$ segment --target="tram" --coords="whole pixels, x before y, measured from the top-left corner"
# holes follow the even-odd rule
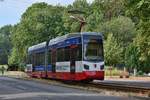
[[[101,33],[91,32],[82,32],[78,33],[73,33],[67,34],[63,36],[54,38],[54,39],[47,41],[49,42],[45,42],[35,45],[34,45],[28,48],[28,58],[27,71],[28,75],[32,77],[43,78],[58,79],[62,80],[81,81],[91,81],[96,79],[99,80],[103,80],[104,78],[104,61],[103,42],[103,37]]]

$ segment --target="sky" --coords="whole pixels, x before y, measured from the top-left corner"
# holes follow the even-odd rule
[[[69,4],[71,4],[76,0],[0,0],[0,27],[4,26],[5,25],[11,24],[12,25],[17,24],[20,20],[21,16],[29,6],[30,6],[34,3],[39,2],[45,2],[52,5],[56,5],[58,4],[66,6]],[[88,0],[89,3],[92,0]]]

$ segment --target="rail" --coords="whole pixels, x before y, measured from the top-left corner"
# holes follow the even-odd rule
[[[113,90],[117,91],[130,92],[139,93],[146,94],[144,93],[149,94],[150,94],[150,87],[135,85],[135,86],[127,84],[122,84],[114,83],[100,82],[95,82],[97,83],[93,82],[88,83],[76,82],[70,82],[69,84],[78,86],[89,87],[90,88],[91,87],[99,89]]]

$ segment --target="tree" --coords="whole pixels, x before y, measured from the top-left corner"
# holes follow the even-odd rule
[[[140,69],[148,73],[149,71],[150,73],[150,62],[149,64],[150,56],[150,33],[149,35],[150,29],[150,19],[149,12],[150,14],[149,4],[150,4],[149,0],[130,0],[126,2],[126,15],[131,17],[132,19],[136,24],[136,30],[137,34],[135,39],[134,40],[134,45],[138,48],[139,52],[139,57],[140,67],[141,65]]]
[[[137,48],[139,52],[137,53],[139,53],[139,57],[140,69],[141,70],[148,73],[149,71],[150,73],[150,62],[149,64],[150,58],[150,36],[144,35],[143,36],[142,32],[139,32],[135,39],[134,39],[133,43]]]
[[[140,68],[139,69],[140,65],[139,56],[139,51],[137,47],[136,47],[133,43],[129,45],[126,50],[125,55],[125,63],[127,67],[128,68],[132,70],[134,69],[134,68],[139,70]]]
[[[108,21],[115,17],[119,16],[123,16],[125,12],[125,8],[124,10],[125,7],[124,2],[125,4],[125,0],[95,0],[92,5],[95,5],[96,7],[97,8],[102,11],[102,12],[104,15],[104,20],[107,21]]]
[[[117,17],[119,18],[115,18],[111,19],[111,20],[99,25],[97,28],[97,30],[103,33],[104,33],[104,37],[106,40],[109,36],[108,37],[109,33],[112,33],[115,39],[115,40],[120,47],[121,48],[123,49],[123,52],[119,53],[121,54],[117,56],[120,56],[122,59],[122,64],[126,63],[125,62],[125,56],[126,46],[127,48],[129,44],[132,43],[133,39],[135,36],[135,26],[131,19],[127,17],[121,16]],[[110,46],[111,48],[111,45]]]
[[[13,31],[13,33],[11,37],[13,45],[13,51],[11,54],[10,58],[10,62],[17,64],[25,63],[26,62],[27,50],[29,46],[45,41],[47,41],[57,36],[65,34],[66,29],[65,28],[63,25],[64,24],[62,16],[63,16],[63,13],[64,7],[58,6],[54,6],[48,5],[45,3],[36,3],[34,4],[26,10],[26,12],[22,15],[21,22],[14,26]],[[17,59],[16,57],[19,57],[18,61],[16,61]],[[16,59],[14,60],[12,59]],[[16,53],[17,52],[19,53]]]
[[[12,27],[11,25],[5,25],[7,26],[2,26],[4,27],[0,28],[0,64],[8,64],[8,57],[10,53],[11,47],[12,49],[12,45],[10,39],[10,38]]]
[[[104,42],[104,51],[105,63],[108,65],[113,65],[113,66],[120,63],[121,65],[122,61],[122,57],[119,55],[122,55],[123,50],[119,44],[117,42],[114,37],[112,33],[109,33],[108,36],[107,40]]]
[[[101,9],[102,9],[100,3],[96,0],[91,4],[91,7],[89,8],[93,9],[88,12],[89,13],[86,19],[87,25],[86,23],[85,30],[86,31],[97,31],[96,28],[97,30],[97,25],[99,25],[103,23],[104,21],[104,15]]]
[[[133,38],[135,35],[135,26],[131,19],[127,17],[120,16],[117,18],[115,18],[111,20],[104,23],[103,24],[103,25],[100,24],[97,29],[98,31],[99,29],[99,31],[104,33],[105,38],[107,38],[107,33],[112,33],[115,38],[117,42],[118,43],[122,46],[124,47],[128,45],[128,44],[132,42]]]

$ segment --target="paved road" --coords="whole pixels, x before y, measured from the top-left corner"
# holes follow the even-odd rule
[[[134,98],[123,97],[107,96],[102,95],[97,93],[89,92],[82,90],[70,88],[60,86],[52,85],[51,85],[40,83],[33,81],[29,81],[16,79],[5,77],[0,77],[0,100],[134,100]],[[136,98],[135,100],[137,100]]]

